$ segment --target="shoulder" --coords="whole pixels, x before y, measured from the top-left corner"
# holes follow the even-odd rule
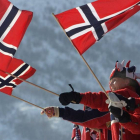
[[[114,91],[114,93],[119,94],[123,96],[128,98],[129,97],[139,97],[137,93],[130,87],[128,87]]]

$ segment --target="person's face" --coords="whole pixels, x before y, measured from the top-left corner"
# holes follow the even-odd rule
[[[119,89],[121,89],[127,86],[129,82],[127,81],[129,80],[121,78],[115,77],[111,79],[109,83],[109,84],[111,91],[115,91]]]

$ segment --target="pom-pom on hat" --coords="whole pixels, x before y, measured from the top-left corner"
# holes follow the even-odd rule
[[[134,79],[132,80],[140,79],[140,73],[135,73],[136,69],[136,67],[134,66],[129,67],[131,61],[128,61],[125,67],[124,66],[124,59],[120,64],[117,60],[115,66],[115,67],[112,71],[110,75],[110,80],[115,77],[126,78],[126,77],[129,78]]]

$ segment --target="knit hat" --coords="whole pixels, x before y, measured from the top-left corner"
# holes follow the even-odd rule
[[[126,78],[126,77],[137,81],[136,79],[140,79],[140,73],[135,73],[136,69],[136,67],[134,66],[129,67],[131,61],[128,61],[125,67],[124,66],[124,59],[120,64],[117,60],[115,66],[115,67],[112,71],[110,75],[110,80],[115,77]]]

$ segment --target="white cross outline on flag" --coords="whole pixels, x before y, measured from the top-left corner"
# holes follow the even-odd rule
[[[140,6],[139,5],[139,2],[138,2],[133,5],[123,10],[108,16],[104,17],[105,18],[100,18],[95,9],[91,3],[88,3],[87,5],[89,8],[91,12],[96,19],[98,21],[107,20],[124,12],[130,9],[131,9],[136,5]],[[85,14],[81,9],[80,7],[75,8],[77,9],[84,21],[84,23],[76,24],[69,27],[65,29],[66,33],[74,29],[86,26],[91,25],[87,18]],[[94,27],[93,26],[84,30],[74,34],[75,35],[70,36],[68,35],[70,38],[72,40],[91,31],[92,32],[94,37],[96,40],[97,42],[99,39],[96,32]],[[102,24],[101,22],[102,30],[104,31],[104,35],[108,30],[104,22]]]

